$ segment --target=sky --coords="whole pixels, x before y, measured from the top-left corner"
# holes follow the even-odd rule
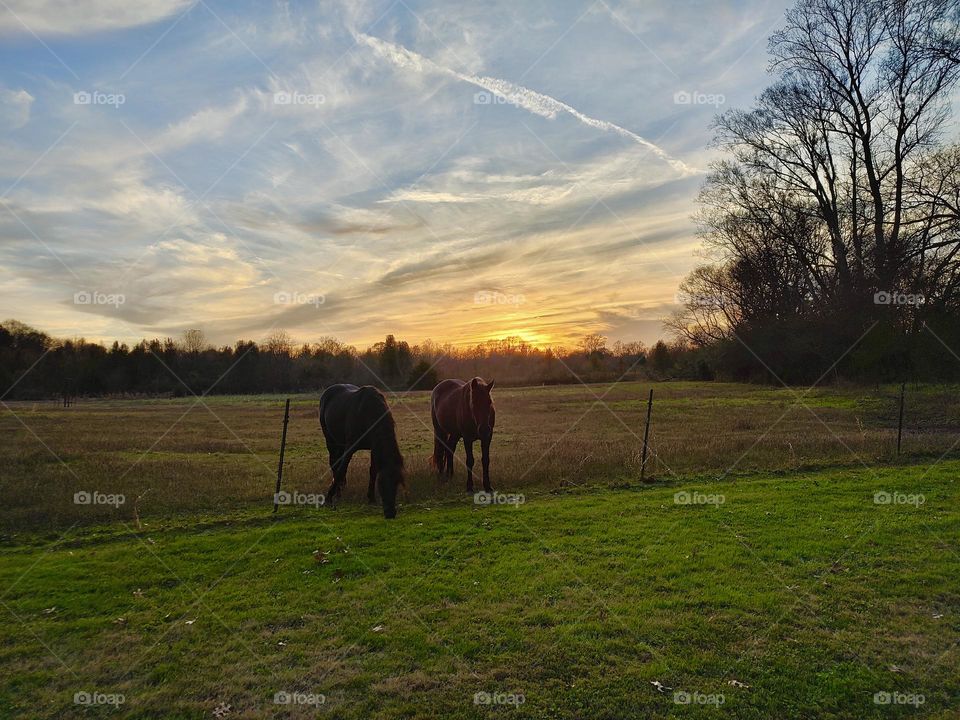
[[[0,10],[0,313],[60,336],[106,341],[178,336],[197,327],[214,343],[263,338],[278,328],[307,343],[329,335],[363,348],[391,333],[414,344],[426,339],[463,345],[514,335],[540,345],[573,345],[588,332],[650,344],[666,334],[661,321],[673,310],[679,280],[704,259],[692,218],[705,172],[718,151],[710,147],[712,119],[722,109],[748,106],[768,83],[766,40],[781,24],[786,3],[761,1],[432,2],[428,1],[260,2],[201,0],[1,0]]]

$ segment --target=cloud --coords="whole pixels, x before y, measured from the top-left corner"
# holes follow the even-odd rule
[[[74,0],[6,0],[0,14],[0,33],[59,34],[79,35],[93,32],[126,28],[153,23],[190,7],[196,0],[104,0],[85,0],[81,3]]]
[[[679,178],[650,171],[649,159],[645,151],[617,148],[613,152],[579,163],[565,163],[554,160],[555,166],[536,175],[494,173],[489,167],[479,166],[470,168],[456,167],[445,173],[437,173],[412,185],[395,190],[379,203],[401,202],[432,204],[454,203],[459,204],[504,202],[533,206],[553,206],[588,202],[620,195],[635,195],[640,191],[692,176],[681,174]]]
[[[236,119],[242,115],[247,108],[247,99],[241,95],[232,105],[221,107],[211,107],[205,108],[170,126],[150,144],[152,149],[159,153],[187,146],[199,141],[210,142],[223,137]]]
[[[683,174],[698,174],[700,171],[671,156],[658,146],[635,133],[613,123],[588,116],[569,105],[549,96],[503,79],[465,74],[437,64],[426,58],[403,47],[363,33],[356,33],[355,37],[397,67],[418,73],[435,72],[459,79],[487,91],[511,104],[547,119],[554,119],[561,113],[568,114],[587,126],[606,132],[612,132],[627,138],[642,146]]]
[[[14,130],[24,127],[29,121],[34,97],[24,89],[16,90],[0,87],[0,128],[7,130]]]
[[[586,332],[600,331],[611,338],[655,340],[658,307],[673,298],[678,280],[695,264],[697,243],[691,220],[712,110],[673,104],[679,81],[622,26],[624,21],[673,68],[689,90],[713,91],[712,79],[735,60],[760,0],[734,10],[706,5],[690,10],[663,2],[615,6],[620,17],[558,3],[546,21],[527,3],[505,3],[492,13],[430,0],[410,7],[373,0],[214,5],[215,12],[185,12],[187,2],[73,4],[6,0],[83,79],[77,82],[0,4],[0,28],[21,33],[10,53],[23,53],[24,63],[0,63],[0,129],[10,131],[0,147],[0,187],[14,186],[0,205],[0,303],[9,314],[58,334],[129,340],[201,326],[214,343],[261,337],[274,323],[305,342],[327,334],[363,346],[393,332],[414,343],[426,337],[463,344],[513,333],[537,342],[573,343]],[[75,307],[68,299],[84,287],[126,294],[123,307]],[[122,108],[74,105],[71,94],[87,87],[126,93]],[[477,307],[473,294],[484,289],[526,297],[522,305]],[[321,306],[274,303],[277,292],[325,296]],[[105,42],[95,34],[151,21],[167,21]],[[323,97],[323,102],[277,104],[276,92]],[[748,55],[734,67],[737,71],[764,70]],[[129,65],[159,37],[161,41],[128,73]],[[471,103],[473,94],[493,101],[488,105]],[[745,96],[760,85],[737,84]]]

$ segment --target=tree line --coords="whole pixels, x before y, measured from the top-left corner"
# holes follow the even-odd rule
[[[695,269],[682,284],[683,307],[669,322],[676,335],[692,344],[715,373],[731,378],[813,382],[826,375],[878,380],[960,378],[960,269],[960,146],[947,135],[956,128],[951,102],[960,74],[960,5],[953,0],[801,0],[787,13],[785,26],[770,39],[772,82],[749,109],[724,111],[715,121],[716,143],[724,155],[712,167],[699,198],[698,223],[712,261]]]
[[[393,390],[428,390],[445,377],[497,379],[498,385],[555,384],[694,374],[697,368],[683,365],[688,353],[679,345],[669,346],[660,341],[649,351],[641,342],[615,342],[610,348],[603,335],[587,335],[576,349],[536,347],[516,337],[492,341],[465,348],[428,341],[412,345],[391,335],[363,351],[327,336],[313,343],[295,344],[286,331],[276,331],[262,341],[241,340],[230,346],[213,347],[199,330],[188,330],[179,338],[145,339],[131,346],[116,341],[109,346],[80,339],[58,339],[16,320],[0,323],[0,393],[4,399],[39,399],[69,396],[168,396],[286,392],[312,392],[332,383],[370,384]]]

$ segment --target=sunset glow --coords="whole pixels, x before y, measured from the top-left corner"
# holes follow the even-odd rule
[[[487,17],[447,3],[337,3],[270,5],[151,0],[134,19],[95,2],[83,12],[18,1],[2,19],[0,114],[4,197],[0,214],[0,303],[9,315],[58,336],[110,341],[179,335],[197,327],[214,343],[261,338],[279,327],[301,342],[332,335],[362,348],[392,333],[407,340],[467,345],[513,335],[538,345],[574,345],[586,333],[651,343],[664,334],[661,320],[672,311],[678,281],[700,260],[693,221],[694,199],[711,158],[709,123],[723,103],[747,102],[762,85],[765,34],[784,9],[779,4],[749,3],[733,8],[599,3],[588,9],[556,5],[548,18],[522,3],[505,4]],[[690,54],[699,43],[710,52]]]

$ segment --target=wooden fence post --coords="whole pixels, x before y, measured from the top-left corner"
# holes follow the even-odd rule
[[[905,385],[905,380],[901,386],[898,426],[897,445],[897,456],[901,455],[901,447],[903,423],[904,409]]]
[[[289,417],[290,399],[286,399],[281,442],[277,475],[276,487],[274,497],[274,503],[273,512],[276,513],[278,509],[278,499],[281,487],[287,431]]]
[[[653,390],[651,387],[649,394],[645,429],[643,443],[641,469],[641,481],[645,481],[645,473],[648,450],[648,440],[653,398]]]

